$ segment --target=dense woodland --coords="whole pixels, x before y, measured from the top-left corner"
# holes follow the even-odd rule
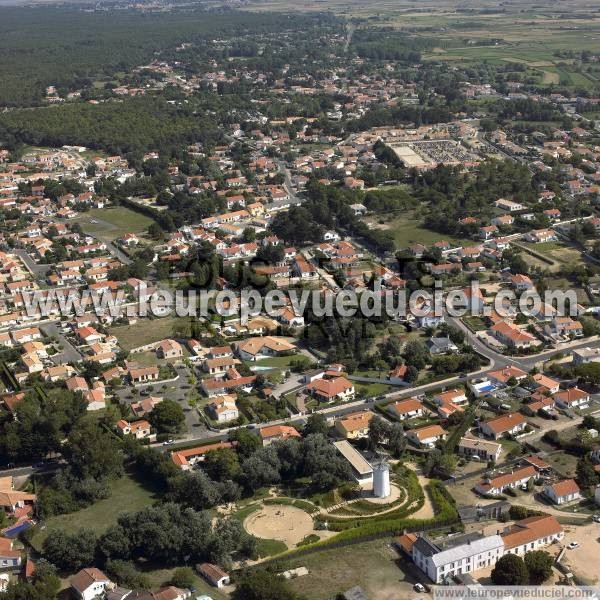
[[[183,42],[196,42],[200,45],[207,38],[222,35],[233,38],[240,37],[249,32],[266,32],[280,31],[290,26],[290,17],[286,15],[233,12],[217,13],[200,10],[182,11],[155,14],[124,11],[94,12],[62,7],[24,8],[7,7],[0,9],[1,34],[0,39],[0,79],[4,83],[0,87],[0,105],[18,106],[38,104],[49,84],[64,90],[73,89],[80,83],[126,70],[153,60],[157,51],[172,49]],[[310,30],[315,23],[314,18],[295,15],[294,27]]]

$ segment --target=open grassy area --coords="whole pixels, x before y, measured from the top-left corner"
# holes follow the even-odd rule
[[[253,367],[264,367],[284,369],[288,367],[292,361],[297,360],[302,355],[293,355],[289,356],[270,357],[254,362],[247,362],[248,366]]]
[[[364,396],[365,397],[370,397],[375,396],[389,392],[392,388],[392,386],[380,383],[366,383],[354,382],[356,393]]]
[[[84,213],[79,219],[84,232],[96,235],[108,241],[111,241],[121,237],[127,233],[140,233],[146,231],[148,226],[154,221],[149,217],[125,207],[110,207],[112,208],[92,209]],[[95,224],[90,221],[97,221]]]
[[[445,240],[460,246],[465,240],[446,235],[424,228],[420,219],[409,213],[395,216],[391,219],[381,219],[385,222],[371,221],[372,226],[389,231],[393,234],[397,248],[402,248],[414,243],[420,243],[427,246],[441,240]]]
[[[395,550],[391,548],[391,539],[382,539],[348,547],[324,551],[298,558],[289,562],[292,567],[305,566],[310,574],[291,581],[291,586],[306,597],[316,600],[324,600],[334,597],[338,592],[347,590],[359,584],[365,591],[369,598],[403,598],[411,591],[413,580],[409,574],[410,566],[400,560]]]
[[[46,536],[55,528],[70,534],[75,532],[82,528],[90,529],[99,534],[103,532],[110,526],[116,523],[119,515],[124,512],[133,512],[138,511],[154,502],[156,497],[152,490],[142,484],[128,474],[113,482],[111,486],[112,493],[109,498],[101,500],[86,508],[74,513],[52,517],[42,523],[43,529],[38,527],[31,544],[36,548],[40,548]]]
[[[173,315],[165,317],[152,319],[141,319],[132,325],[120,325],[109,328],[109,333],[116,336],[119,341],[119,345],[125,350],[129,350],[137,347],[146,345],[173,336],[174,329],[178,327],[182,328],[189,324],[189,319]]]

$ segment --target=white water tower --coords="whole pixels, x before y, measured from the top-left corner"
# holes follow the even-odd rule
[[[391,493],[390,486],[389,464],[385,459],[381,459],[373,465],[373,493],[376,498],[385,498],[389,497]]]

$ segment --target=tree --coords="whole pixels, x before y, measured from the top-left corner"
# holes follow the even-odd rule
[[[150,423],[161,433],[178,433],[182,428],[185,421],[185,415],[182,407],[176,402],[169,399],[165,399],[154,407],[149,416]]]
[[[491,573],[491,582],[497,585],[526,585],[529,581],[529,574],[522,558],[514,554],[508,554],[501,557],[497,562]]]
[[[244,572],[235,590],[231,595],[232,600],[300,600],[300,596],[297,595],[284,580],[275,574],[262,569],[246,572]]]
[[[529,575],[529,583],[533,585],[537,585],[541,584],[551,576],[552,572],[553,559],[551,555],[545,551],[539,550],[527,552],[524,557],[524,563]]]
[[[175,569],[168,584],[179,588],[186,589],[192,589],[196,587],[196,578],[193,569],[189,567],[182,567]]]
[[[430,476],[438,476],[445,479],[450,477],[456,468],[456,457],[452,454],[447,454],[436,448],[428,453],[424,467],[424,471]]]
[[[132,588],[147,588],[151,586],[151,584],[148,577],[142,573],[140,573],[133,562],[116,559],[114,560],[106,561],[105,570],[109,576],[120,585]]]
[[[594,466],[588,457],[583,457],[578,460],[576,468],[576,480],[581,488],[592,488],[598,483],[599,475],[597,471],[595,471]]]
[[[96,479],[118,477],[123,474],[123,457],[118,445],[110,433],[104,431],[95,421],[81,421],[73,430],[69,436],[64,451],[69,460],[74,474],[81,479],[90,478]]]
[[[427,364],[430,357],[429,352],[425,344],[420,340],[415,339],[407,343],[404,350],[404,356],[406,364],[414,367],[419,370],[424,368]]]
[[[237,443],[235,447],[239,456],[243,458],[249,458],[261,445],[260,439],[257,435],[246,429],[236,429],[230,436],[230,440]]]
[[[216,484],[202,471],[190,473],[183,473],[179,476],[175,477],[170,483],[171,490],[169,495],[174,502],[198,510],[215,507],[221,500],[221,494]]]
[[[388,422],[376,415],[371,418],[369,424],[367,440],[369,449],[373,451],[376,451],[378,447],[387,441],[388,433]]]
[[[77,571],[84,567],[93,563],[95,554],[96,538],[95,534],[89,530],[81,529],[74,534],[70,535],[60,530],[51,532],[44,541],[43,546],[43,553],[46,559],[60,569],[68,571]]]
[[[227,448],[222,448],[207,453],[202,464],[202,470],[212,479],[218,481],[223,481],[237,478],[240,473],[240,466],[238,457],[235,451]]]
[[[305,437],[311,434],[315,433],[327,436],[330,428],[326,418],[323,414],[317,413],[313,413],[308,417],[307,422],[304,428],[303,433]]]

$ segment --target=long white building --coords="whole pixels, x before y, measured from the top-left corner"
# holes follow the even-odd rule
[[[494,565],[504,555],[509,553],[522,555],[529,551],[538,549],[562,539],[564,534],[562,527],[555,517],[543,515],[532,517],[519,521],[508,527],[501,533],[485,537],[471,534],[448,540],[438,544],[423,535],[415,540],[410,551],[413,562],[435,583],[442,583],[458,575],[474,572]]]

